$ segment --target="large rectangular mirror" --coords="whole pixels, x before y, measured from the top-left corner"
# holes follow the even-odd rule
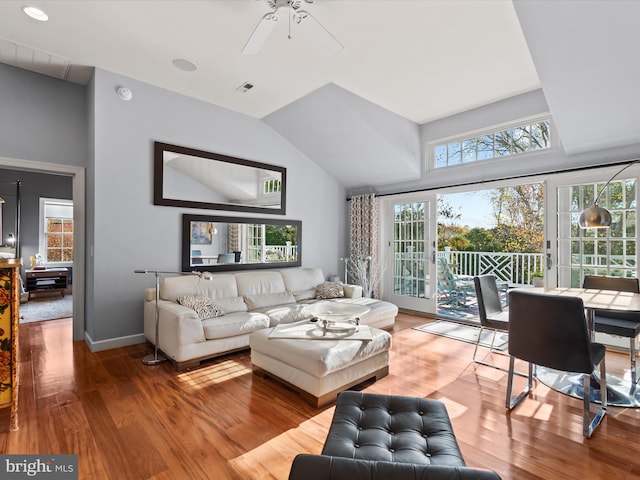
[[[301,221],[291,220],[279,220],[266,218],[248,218],[183,214],[182,259],[182,271],[211,271],[246,270],[250,269],[292,267],[301,265]]]
[[[199,150],[154,141],[154,204],[191,208],[200,208],[274,214],[286,214],[286,168]]]

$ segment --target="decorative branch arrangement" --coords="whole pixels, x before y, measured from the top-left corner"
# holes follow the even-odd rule
[[[377,265],[374,264],[371,256],[360,255],[349,258],[349,273],[352,278],[354,283],[360,285],[363,290],[363,296],[370,298],[377,298],[378,292],[378,288],[381,278],[381,272]]]

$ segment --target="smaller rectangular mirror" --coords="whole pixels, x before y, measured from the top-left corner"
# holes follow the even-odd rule
[[[158,205],[260,213],[286,214],[286,168],[219,154],[158,142],[154,142],[154,204]]]
[[[214,271],[247,270],[251,269],[293,267],[301,265],[301,221],[263,218],[249,218],[183,214],[182,257],[182,271]]]

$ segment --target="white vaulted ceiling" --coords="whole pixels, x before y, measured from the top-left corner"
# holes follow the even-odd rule
[[[79,83],[86,83],[94,66],[264,120],[348,187],[381,184],[417,178],[420,174],[420,146],[407,133],[411,127],[542,88],[567,154],[640,143],[640,90],[635,85],[640,72],[635,58],[640,32],[633,23],[640,17],[640,2],[620,0],[319,0],[300,3],[345,47],[337,53],[335,45],[315,23],[293,24],[289,40],[287,14],[280,9],[281,19],[257,56],[240,53],[261,17],[271,10],[265,0],[45,0],[30,2],[46,11],[51,19],[43,24],[22,14],[23,0],[0,1],[0,61]],[[294,129],[305,129],[299,118],[312,118],[327,101],[337,104],[333,113],[308,123],[315,136],[294,136]],[[179,70],[171,62],[184,58],[199,66],[193,73]],[[352,132],[336,131],[337,116],[352,118]],[[255,86],[244,94],[236,89],[247,81]],[[401,134],[395,136],[381,126],[391,123]],[[349,103],[341,100],[351,94]]]
[[[466,0],[320,0],[303,6],[345,46],[337,55],[314,23],[302,23],[292,30],[292,39],[288,39],[286,15],[281,12],[281,20],[258,55],[242,55],[241,50],[260,19],[270,9],[264,0],[150,0],[36,1],[30,3],[45,9],[51,20],[42,23],[27,17],[20,11],[25,1],[3,0],[0,4],[0,37],[20,45],[25,45],[70,60],[69,81],[87,82],[86,66],[96,66],[259,118],[263,117],[331,82],[418,124],[538,88],[539,83],[511,2]],[[175,58],[187,59],[199,65],[195,72],[180,71],[171,64]],[[245,94],[235,91],[243,82],[250,82],[255,87]],[[12,63],[5,54],[1,61]]]

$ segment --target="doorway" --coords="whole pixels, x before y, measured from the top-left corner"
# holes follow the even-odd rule
[[[73,319],[73,340],[84,340],[85,322],[85,311],[84,307],[85,301],[85,250],[84,246],[85,230],[85,167],[80,167],[0,157],[0,168],[28,172],[32,172],[55,175],[63,175],[72,177],[72,195],[74,203],[73,212],[74,229],[73,236],[74,249],[73,270],[73,295],[72,299]],[[29,259],[25,259],[21,251],[17,254],[23,257],[23,265],[29,267]]]

